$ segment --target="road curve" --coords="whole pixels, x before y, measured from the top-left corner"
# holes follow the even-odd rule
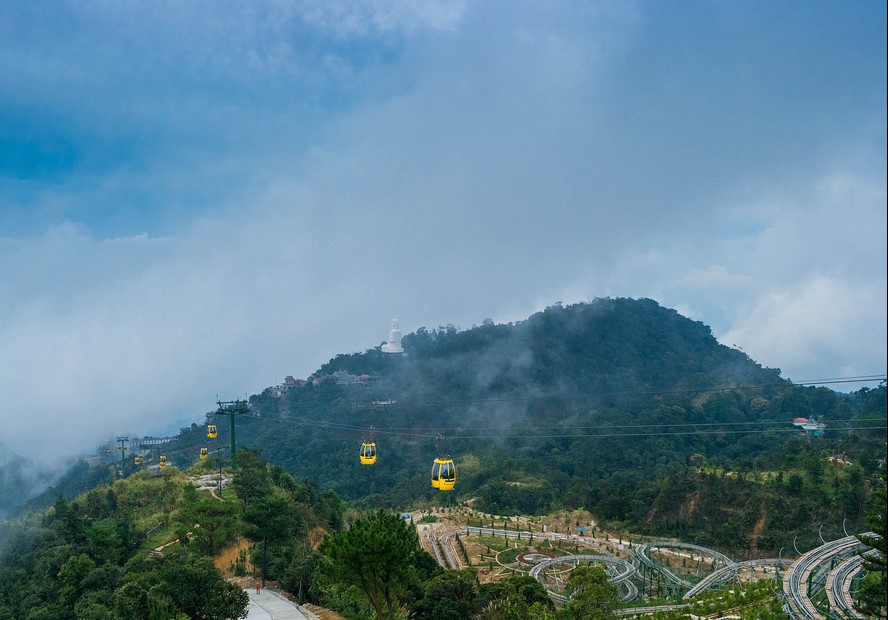
[[[246,589],[250,599],[248,610],[247,620],[318,620],[317,616],[293,603],[282,596],[264,588],[259,595],[252,589]]]

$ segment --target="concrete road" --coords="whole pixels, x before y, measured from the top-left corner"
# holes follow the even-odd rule
[[[277,593],[264,589],[258,594],[252,589],[246,589],[250,599],[247,620],[317,620],[317,617],[306,610],[302,610],[296,605]]]

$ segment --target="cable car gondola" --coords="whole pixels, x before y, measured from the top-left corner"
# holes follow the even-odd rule
[[[210,424],[207,428],[207,437],[211,439],[213,439],[217,437],[217,430],[216,425],[212,424]]]
[[[208,448],[204,447],[200,448],[199,456],[200,460],[206,460],[208,457]]]
[[[161,455],[159,458],[159,466],[161,467],[165,467],[167,463],[166,462],[166,457],[165,455]]]
[[[456,479],[456,469],[453,460],[448,457],[437,457],[434,461],[431,472],[431,486],[443,491],[448,491],[453,489]]]
[[[364,465],[371,465],[375,463],[377,458],[376,451],[376,446],[375,442],[364,442],[361,447],[360,454],[360,462]]]
[[[139,465],[141,465],[142,461],[142,456],[140,455],[136,455],[134,458],[134,464],[138,466]]]
[[[453,489],[456,479],[456,469],[453,461],[448,455],[442,455],[440,444],[446,438],[440,434],[436,436],[436,452],[439,456],[435,458],[431,472],[431,483],[432,487],[443,491],[449,491]]]
[[[366,433],[362,436],[362,443],[359,455],[361,465],[371,465],[376,462],[377,454],[376,445],[373,436],[373,426],[370,426]]]

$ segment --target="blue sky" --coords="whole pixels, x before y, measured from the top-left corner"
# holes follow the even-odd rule
[[[144,433],[196,419],[217,400],[256,392],[290,374],[305,377],[335,354],[372,348],[386,339],[390,318],[400,318],[402,330],[520,320],[549,305],[618,296],[647,297],[711,326],[718,339],[796,382],[886,373],[886,12],[879,2],[409,2],[278,1],[255,3],[159,2],[1,3],[0,12],[0,377],[6,443],[39,458],[86,449],[107,435]],[[45,441],[44,429],[60,423],[71,429],[62,445]]]

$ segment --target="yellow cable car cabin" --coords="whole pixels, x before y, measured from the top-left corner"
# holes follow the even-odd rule
[[[371,465],[375,463],[377,458],[376,451],[376,445],[374,442],[368,443],[362,443],[360,454],[360,462],[364,465]]]
[[[160,467],[162,467],[166,466],[166,457],[165,455],[161,455],[159,458],[159,463]]]
[[[141,465],[142,461],[142,456],[140,455],[136,455],[134,458],[134,464],[137,465]]]
[[[431,483],[433,487],[443,491],[448,491],[453,489],[456,479],[456,471],[454,462],[448,458],[439,458],[435,458],[431,473]]]
[[[217,430],[216,425],[212,424],[210,424],[207,428],[207,437],[211,439],[213,439],[217,437]]]
[[[200,448],[199,456],[200,460],[206,460],[208,457],[208,448],[204,447]]]

